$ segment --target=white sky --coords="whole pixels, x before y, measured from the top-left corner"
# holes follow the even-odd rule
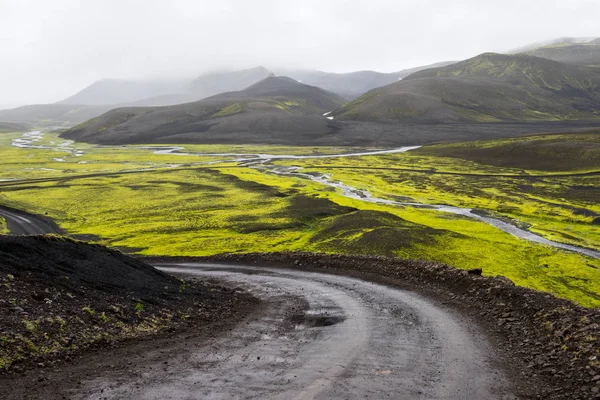
[[[155,76],[192,76],[221,67],[239,68],[257,66],[295,68],[312,68],[338,72],[367,69],[393,71],[439,61],[464,59],[486,51],[507,51],[530,43],[566,36],[600,36],[600,0],[353,0],[188,0],[0,0],[0,106],[57,101],[102,78],[143,78]]]

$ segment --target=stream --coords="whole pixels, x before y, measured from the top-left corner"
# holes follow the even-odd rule
[[[298,167],[276,167],[269,169],[269,172],[281,175],[298,177],[311,180],[336,189],[344,196],[353,199],[379,204],[399,206],[406,206],[431,209],[452,214],[459,215],[484,222],[518,238],[582,254],[593,258],[600,259],[600,251],[585,248],[553,241],[547,239],[541,236],[499,219],[480,215],[476,213],[470,208],[464,208],[446,205],[434,205],[411,202],[402,202],[386,199],[374,197],[368,191],[359,189],[346,185],[341,182],[331,180],[330,176],[326,174],[318,175],[314,175],[297,172],[300,168]]]
[[[218,157],[233,157],[230,159],[226,159],[205,163],[210,164],[226,162],[238,162],[242,166],[256,168],[269,173],[306,179],[334,188],[345,197],[372,203],[405,207],[425,208],[466,217],[486,223],[498,229],[515,237],[537,243],[577,253],[594,258],[600,259],[600,251],[585,248],[549,240],[543,237],[497,218],[476,214],[472,208],[464,208],[446,205],[434,205],[412,202],[403,202],[374,197],[368,191],[355,188],[338,181],[332,180],[330,175],[326,174],[315,175],[299,172],[301,167],[276,166],[267,163],[276,160],[301,159],[313,159],[355,157],[388,154],[401,153],[416,149],[422,146],[408,146],[392,149],[353,152],[334,154],[296,155],[251,154],[233,153],[214,153],[182,152],[186,148],[179,146],[131,146],[140,149],[151,150],[155,154],[191,156]],[[25,134],[20,138],[13,140],[13,146],[21,148],[47,149],[67,152],[75,156],[80,156],[84,153],[71,147],[73,141],[65,141],[54,147],[37,145],[36,143],[42,139],[43,134],[39,131],[33,131]]]

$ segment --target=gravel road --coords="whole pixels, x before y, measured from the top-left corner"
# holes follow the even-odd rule
[[[164,347],[136,361],[135,370],[125,376],[109,370],[86,380],[68,393],[70,398],[85,399],[358,399],[370,398],[413,399],[513,399],[511,386],[485,337],[465,318],[416,294],[348,277],[268,268],[186,263],[158,266],[169,273],[215,278],[245,289],[262,300],[262,306],[242,323],[225,334],[209,339],[200,346],[181,351]]]

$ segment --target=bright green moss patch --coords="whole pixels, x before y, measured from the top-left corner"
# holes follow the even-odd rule
[[[221,117],[235,114],[240,113],[244,111],[244,104],[242,103],[233,103],[223,108],[219,111],[217,113],[213,114],[213,117]]]
[[[6,222],[6,220],[0,216],[0,234],[5,234],[9,233]]]

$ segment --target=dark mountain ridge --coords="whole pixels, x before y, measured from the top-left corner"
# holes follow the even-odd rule
[[[476,57],[444,67],[429,69],[417,72],[396,83],[369,92],[335,111],[332,115],[343,120],[403,122],[418,123],[517,122],[594,120],[600,119],[600,75],[592,70],[527,55],[504,55],[492,53],[485,53]]]
[[[118,108],[71,129],[60,135],[66,138],[95,143],[215,143],[233,141],[242,136],[250,142],[263,142],[269,138],[284,137],[292,137],[299,134],[306,135],[322,135],[337,131],[338,127],[335,122],[323,117],[322,114],[337,108],[343,104],[344,100],[338,96],[319,88],[302,84],[290,78],[271,76],[241,91],[224,93],[196,102],[173,106],[163,107]]]

